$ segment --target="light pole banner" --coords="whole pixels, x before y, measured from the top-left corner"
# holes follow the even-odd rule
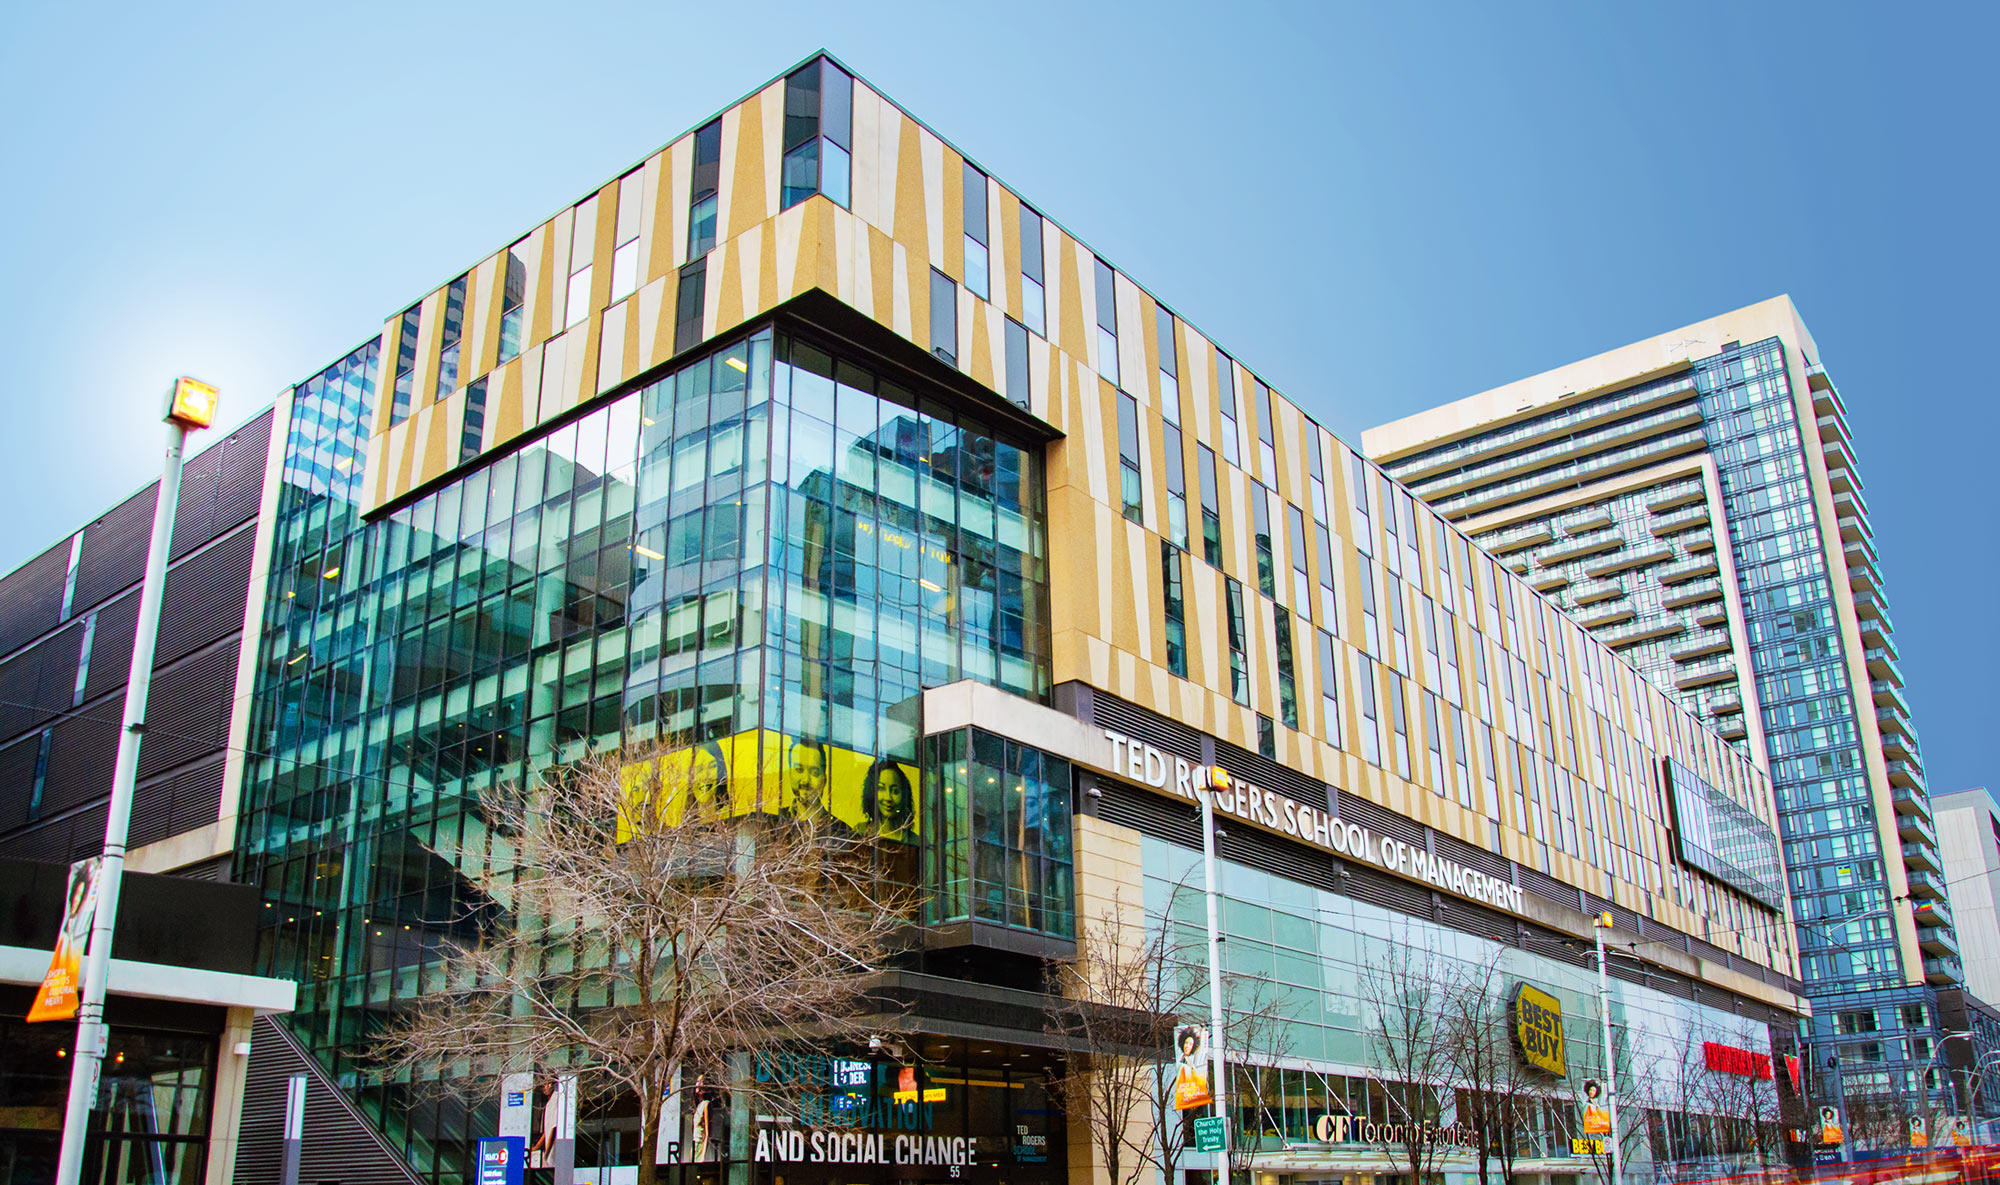
[[[1188,1024],[1177,1027],[1175,1035],[1177,1058],[1177,1067],[1174,1097],[1176,1110],[1186,1110],[1210,1105],[1213,1101],[1209,1085],[1209,1038],[1207,1030],[1202,1026]]]
[[[496,1136],[519,1136],[525,1141],[531,1136],[534,1081],[532,1072],[517,1072],[503,1076],[500,1083],[501,1097]]]
[[[70,865],[65,897],[65,905],[50,967],[26,1017],[28,1023],[72,1019],[77,1015],[82,979],[82,962],[88,945],[97,904],[102,862],[102,857],[92,857]]]

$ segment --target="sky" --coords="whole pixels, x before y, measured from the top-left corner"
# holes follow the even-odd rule
[[[219,384],[232,423],[377,332],[385,318],[817,48],[829,49],[1352,443],[1368,427],[1784,292],[1793,296],[1846,400],[1932,790],[1997,783],[2000,540],[1990,476],[2000,431],[1993,381],[1995,110],[1986,51],[2000,32],[2000,6],[1466,3],[1085,5],[1002,4],[655,4],[14,5],[0,40],[0,323],[12,325],[0,399],[13,430],[0,454],[0,572],[49,547],[158,473],[162,392],[182,372]]]

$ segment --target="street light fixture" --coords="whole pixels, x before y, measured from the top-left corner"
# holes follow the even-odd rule
[[[109,1041],[103,1013],[135,784],[172,532],[180,486],[187,432],[209,428],[216,412],[218,390],[214,386],[183,375],[168,390],[165,409],[166,447],[136,624],[102,852],[98,904],[92,922],[79,993],[76,1036],[56,1177],[57,1185],[77,1185],[81,1182],[87,1125],[97,1095],[102,1061]]]
[[[1619,1185],[1622,1170],[1619,1142],[1619,1094],[1610,1007],[1606,953],[1604,935],[1613,925],[1613,915],[1608,911],[1596,915],[1592,921],[1597,963],[1598,995],[1605,1066],[1605,1083],[1609,1128],[1607,1139],[1606,1158],[1609,1168],[1607,1185]]]

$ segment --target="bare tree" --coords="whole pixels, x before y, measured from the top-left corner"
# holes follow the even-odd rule
[[[1454,979],[1453,964],[1432,950],[1428,941],[1413,939],[1406,930],[1377,948],[1386,952],[1380,960],[1369,965],[1362,975],[1361,994],[1371,1012],[1364,1022],[1364,1034],[1384,1078],[1379,1082],[1391,1112],[1376,1128],[1388,1132],[1380,1142],[1400,1148],[1411,1182],[1425,1182],[1438,1168],[1450,1149],[1443,1135],[1445,1103],[1454,1088],[1456,1071],[1446,1035],[1449,1024],[1446,1001]]]
[[[1515,1048],[1504,977],[1494,964],[1457,977],[1445,997],[1441,1034],[1450,1068],[1457,1082],[1457,1119],[1477,1140],[1475,1151],[1481,1185],[1489,1183],[1493,1160],[1498,1160],[1503,1185],[1512,1185],[1521,1151],[1520,1135],[1543,1110],[1550,1092],[1547,1077],[1525,1064]]]
[[[482,831],[436,848],[501,915],[476,940],[447,951],[439,964],[444,989],[414,1001],[374,1046],[380,1075],[429,1084],[460,1098],[488,1097],[498,1078],[520,1070],[572,1076],[585,1096],[634,1094],[639,1104],[638,1181],[653,1183],[663,1107],[676,1084],[726,1081],[734,1092],[786,1090],[728,1070],[750,1051],[796,1045],[834,1047],[865,1038],[869,987],[906,915],[907,902],[881,883],[865,844],[812,811],[777,818],[691,777],[686,750],[650,747],[582,758],[547,773],[526,788],[508,787],[481,797]]]
[[[1616,1093],[1619,1123],[1612,1139],[1602,1139],[1601,1151],[1584,1154],[1601,1180],[1609,1181],[1614,1157],[1619,1165],[1630,1165],[1637,1151],[1648,1146],[1650,1136],[1648,1116],[1660,1108],[1662,1071],[1659,1060],[1640,1049],[1630,1024],[1613,1021],[1611,1056],[1599,1064],[1607,1089]],[[1556,1108],[1558,1124],[1567,1138],[1593,1138],[1583,1131],[1584,1089],[1585,1077],[1573,1072],[1569,1077],[1563,1105]],[[1698,1075],[1691,1080],[1700,1092],[1710,1088]]]

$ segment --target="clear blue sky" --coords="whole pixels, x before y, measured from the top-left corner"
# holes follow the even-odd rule
[[[1934,790],[2000,780],[1995,498],[1994,100],[1990,82],[2000,8],[1577,3],[1211,5],[929,4],[497,5],[14,6],[1,47],[0,323],[12,326],[0,393],[12,430],[0,463],[0,571],[17,565],[139,485],[158,468],[158,394],[181,371],[218,381],[239,418],[377,330],[384,317],[817,47],[825,45],[1353,441],[1365,427],[1786,291],[1795,298],[1848,402]]]

